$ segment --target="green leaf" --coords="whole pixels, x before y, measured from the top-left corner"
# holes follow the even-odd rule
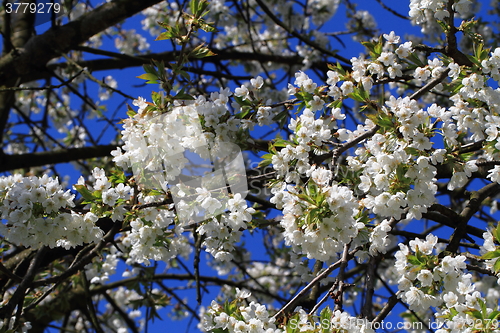
[[[374,42],[367,42],[369,41],[363,42],[360,43],[367,48],[372,58],[377,58],[379,57],[381,53],[383,48],[383,44],[381,40],[379,39],[380,40],[376,43]]]
[[[495,231],[494,235],[497,241],[500,242],[500,225],[497,225],[497,226],[494,231]]]
[[[203,13],[201,14],[203,15],[207,14],[205,13],[209,5],[209,2],[205,0],[201,0],[199,4],[198,11],[199,13]]]
[[[490,313],[488,317],[489,320],[496,320],[500,314],[500,311],[494,311]]]
[[[298,323],[300,322],[298,313],[296,314],[290,318],[287,323],[286,330],[287,333],[293,333],[297,332],[298,327]]]
[[[450,88],[449,91],[453,94],[457,94],[464,85],[460,82],[454,82],[450,84]]]
[[[183,27],[179,24],[174,25],[176,26],[165,26],[166,31],[162,33],[155,39],[156,41],[161,40],[177,38],[182,39],[183,35],[182,30],[183,32]]]
[[[409,154],[415,156],[419,156],[420,152],[418,149],[411,147],[407,147],[403,149],[405,150],[404,151]]]
[[[133,118],[137,113],[133,110],[131,106],[127,104],[127,110],[126,114],[131,118]]]
[[[496,250],[494,251],[490,251],[484,254],[481,258],[484,259],[492,259],[500,257],[500,250]]]
[[[359,83],[358,86],[353,89],[353,92],[348,95],[348,96],[356,101],[364,103],[365,102],[370,102],[369,94],[367,92],[363,87],[361,83]]]
[[[375,45],[374,52],[374,56],[375,54],[374,58],[379,56],[382,52],[383,47],[383,43],[380,41]]]
[[[320,319],[326,319],[330,320],[332,315],[332,310],[328,307],[327,307],[323,309],[320,314]]]
[[[158,79],[157,75],[149,73],[145,73],[136,77],[145,80],[149,81],[145,83],[158,83],[157,80]]]
[[[163,94],[156,92],[152,92],[151,94],[152,100],[154,104],[155,105],[159,106],[163,105],[164,99],[165,99],[163,95]]]
[[[215,56],[216,54],[208,49],[208,48],[202,45],[200,45],[190,52],[189,56],[192,57],[199,59],[202,58],[206,57]]]
[[[482,314],[481,318],[485,318],[485,314],[486,315],[488,311],[487,312],[487,307],[485,302],[479,298],[477,299],[479,300],[477,300],[480,305],[481,310]]]
[[[189,94],[187,93],[185,93],[184,89],[182,89],[172,98],[179,100],[194,100],[195,98]]]
[[[85,185],[74,185],[75,189],[81,194],[84,199],[91,202],[95,199],[93,194],[89,191]]]
[[[199,0],[191,0],[189,4],[191,12],[194,15],[196,15],[197,11],[198,13]]]
[[[267,160],[260,161],[258,165],[258,168],[262,168],[267,166],[271,164],[272,162],[272,160],[270,159],[265,159]]]
[[[283,110],[283,111],[279,113],[274,117],[273,118],[274,121],[277,121],[280,127],[280,128],[284,128],[285,125],[289,115],[288,110]]]
[[[246,99],[244,101],[242,97],[234,96],[233,95],[234,100],[241,106],[251,106],[252,104],[250,100]]]
[[[229,331],[226,329],[216,328],[218,329],[212,329],[211,332],[214,333],[226,333]]]
[[[244,108],[244,109],[242,108],[241,112],[238,113],[234,115],[235,118],[240,119],[246,119],[245,117],[250,113],[250,109],[248,108]]]
[[[212,24],[208,23],[201,23],[200,26],[201,29],[206,32],[210,32],[215,33],[213,32],[218,32],[218,29],[213,26]]]
[[[481,67],[481,61],[477,58],[471,55],[467,55],[467,58],[476,65],[476,66]]]
[[[196,19],[200,18],[208,13],[207,9],[209,5],[209,2],[205,0],[191,0],[189,5],[190,7],[191,12]]]
[[[374,43],[369,41],[364,41],[360,43],[368,49],[368,51],[373,52],[374,48]]]
[[[276,147],[286,147],[286,146],[291,144],[290,142],[282,139],[278,139],[272,144]]]
[[[495,263],[493,268],[494,268],[495,273],[496,273],[500,272],[500,259],[497,259]]]
[[[481,312],[477,310],[473,310],[473,311],[468,312],[474,317],[478,319],[483,319],[482,313]]]
[[[155,40],[156,41],[166,40],[174,38],[173,34],[169,31],[164,32],[160,33]]]
[[[338,73],[342,74],[344,77],[346,74],[346,72],[343,66],[338,62],[337,63],[337,69]]]
[[[125,173],[121,170],[115,170],[111,172],[113,173],[112,174],[109,178],[109,180],[113,183],[124,183],[126,182],[126,178]]]
[[[450,28],[449,24],[444,21],[438,20],[437,21],[439,25],[440,25],[443,30],[443,32],[447,33],[450,29]]]
[[[274,155],[270,153],[269,153],[267,154],[266,154],[261,157],[263,160],[259,162],[258,167],[259,168],[265,167],[266,166],[272,163],[272,158]]]
[[[407,258],[408,262],[413,265],[418,266],[422,265],[421,264],[421,262],[416,256],[412,255],[409,255]]]
[[[327,107],[332,109],[341,108],[343,104],[343,101],[339,99],[340,100],[336,100],[327,105]]]
[[[405,176],[404,176],[406,173],[408,168],[407,165],[403,164],[399,164],[396,168],[396,176],[398,180],[401,180],[405,178]]]
[[[183,77],[187,80],[190,81],[191,79],[191,78],[188,72],[187,72],[183,70],[179,70],[177,73]]]
[[[237,309],[238,308],[238,304],[237,304],[236,300],[231,301],[233,302],[228,302],[226,301],[224,305],[225,312],[229,315],[233,314]]]
[[[148,195],[154,196],[161,195],[165,195],[165,192],[154,189],[152,190],[149,192],[148,191]]]
[[[415,64],[419,67],[424,67],[425,65],[415,53],[410,53],[407,59],[414,63]]]
[[[165,66],[163,61],[157,61],[153,59],[153,63],[156,67],[158,69],[157,73],[161,73],[160,74],[165,72]]]
[[[155,74],[157,78],[158,77],[158,73],[156,69],[153,65],[149,64],[145,64],[144,63],[143,68],[146,72],[146,73]]]

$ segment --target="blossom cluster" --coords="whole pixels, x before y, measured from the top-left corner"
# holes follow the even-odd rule
[[[182,234],[184,228],[196,222],[206,221],[198,227],[198,232],[206,237],[203,244],[206,248],[217,260],[228,261],[233,257],[230,253],[254,211],[248,207],[244,199],[246,184],[242,187],[240,176],[244,171],[239,164],[238,149],[227,141],[236,141],[241,122],[238,118],[230,116],[228,106],[230,91],[222,88],[219,92],[212,93],[210,99],[200,97],[192,102],[185,102],[184,105],[174,104],[168,112],[163,113],[158,110],[147,109],[148,105],[141,97],[133,103],[139,107],[138,112],[134,117],[126,120],[122,134],[125,144],[113,153],[115,162],[125,168],[132,167],[141,190],[156,190],[160,195],[140,197],[141,204],[151,204],[162,201],[170,192],[173,197],[173,203],[167,211],[151,207],[144,209],[139,213],[140,218],[131,222],[132,230],[124,240],[124,244],[131,247],[131,257],[140,262],[147,262],[151,259],[160,260],[167,260],[187,251],[187,240]],[[227,159],[231,162],[221,162],[224,170],[207,170],[196,178],[185,174],[186,169],[202,169],[199,161],[192,164],[187,153],[193,153],[211,163]],[[224,187],[227,180],[233,192],[231,196]],[[262,86],[262,82],[254,84]]]
[[[207,252],[211,254],[217,261],[228,262],[234,258],[233,254],[234,246],[240,239],[243,230],[247,229],[247,223],[252,220],[252,214],[256,211],[252,208],[247,206],[246,202],[240,193],[236,193],[228,202],[228,212],[208,220],[197,228],[197,232],[206,237],[203,243]]]
[[[140,211],[135,219],[130,222],[131,231],[125,234],[122,243],[128,250],[127,264],[140,263],[150,264],[150,260],[161,261],[168,261],[178,256],[187,257],[191,252],[191,248],[187,237],[183,235],[184,229],[182,226],[174,224],[174,211],[167,209],[161,209],[154,207],[149,207]],[[149,196],[142,199],[145,204],[153,203],[159,199],[155,196]]]
[[[284,332],[280,329],[276,328],[275,319],[269,313],[265,306],[253,301],[249,302],[248,306],[241,305],[243,300],[252,295],[248,292],[237,290],[237,298],[227,306],[222,306],[214,300],[205,312],[201,322],[199,328],[205,332],[210,332],[217,329],[230,333],[248,332],[257,333],[279,333]]]
[[[342,251],[344,246],[357,236],[359,230],[364,228],[364,224],[357,221],[356,216],[359,211],[359,206],[351,190],[344,186],[336,185],[320,187],[317,194],[309,192],[310,198],[306,200],[295,186],[283,184],[282,188],[273,188],[275,195],[271,200],[283,206],[283,217],[280,223],[284,230],[285,243],[294,247],[297,253],[305,253],[307,257],[325,261],[336,258],[338,253]]]
[[[477,289],[471,274],[466,272],[466,257],[462,255],[452,256],[448,255],[440,256],[442,247],[438,244],[436,236],[429,234],[425,240],[417,238],[409,242],[409,246],[400,243],[400,249],[396,254],[395,271],[399,278],[398,282],[399,296],[413,311],[420,312],[425,311],[431,307],[436,309],[435,319],[442,327],[439,332],[454,332],[458,328],[465,329],[468,323],[474,322],[476,318],[472,311],[483,311],[483,306],[487,301]],[[497,304],[492,308],[486,309],[485,318],[493,311],[497,310]]]
[[[447,6],[448,0],[412,0],[410,3],[410,9],[409,16],[413,19],[418,23],[424,22],[426,18],[425,14],[428,12],[433,13],[434,18],[438,20],[444,20],[445,18],[450,16]],[[462,16],[467,16],[469,8],[472,3],[470,0],[459,0],[453,4],[453,10]]]
[[[427,35],[432,39],[436,38],[436,35],[441,32],[441,28],[437,21],[444,21],[450,17],[450,13],[448,10],[448,0],[411,0],[410,5],[409,17],[411,18],[413,24],[420,25],[421,27],[421,32]],[[466,18],[474,15],[473,14],[470,9],[472,4],[473,4],[471,0],[460,0],[458,1],[453,1],[452,10],[461,17]]]
[[[42,246],[71,248],[86,243],[98,242],[103,237],[103,232],[96,224],[98,216],[91,212],[80,214],[70,210],[74,205],[73,200],[75,196],[69,190],[64,191],[57,178],[51,178],[45,175],[41,177],[22,177],[17,175],[0,178],[0,207],[2,220],[7,222],[0,224],[0,232],[12,243],[27,247],[38,248]]]
[[[105,257],[97,262],[91,263],[86,266],[86,276],[90,281],[90,283],[99,284],[103,284],[109,280],[110,276],[115,274],[118,263],[118,259],[123,255],[116,247],[112,247]]]
[[[124,205],[125,202],[130,199],[134,192],[134,191],[130,186],[123,183],[113,184],[106,175],[104,170],[96,167],[92,171],[90,176],[87,181],[81,176],[75,186],[75,189],[80,190],[84,187],[86,193],[92,193],[95,195],[91,198],[87,197],[86,199],[95,205],[100,204],[104,205],[111,214],[110,218],[114,221],[122,221],[126,212]]]

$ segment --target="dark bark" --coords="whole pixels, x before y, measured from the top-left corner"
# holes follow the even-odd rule
[[[19,155],[14,155],[0,154],[0,172],[9,171],[21,168],[41,166],[50,164],[65,163],[80,160],[93,158],[110,156],[110,152],[118,147],[114,145],[102,145],[100,146],[63,149],[52,151],[41,152]]]

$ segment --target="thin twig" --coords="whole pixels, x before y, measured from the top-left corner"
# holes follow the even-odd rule
[[[344,245],[344,249],[342,255],[341,262],[339,270],[339,273],[337,277],[337,280],[339,284],[339,293],[338,298],[335,305],[335,310],[339,310],[342,311],[343,305],[343,295],[346,283],[344,281],[345,275],[345,271],[347,267],[349,259],[349,251],[350,243]]]
[[[18,311],[21,311],[23,307],[22,305],[25,297],[25,293],[28,288],[31,284],[36,274],[37,269],[47,250],[46,246],[42,246],[37,252],[34,258],[31,262],[25,276],[6,305],[0,309],[0,318],[5,318],[9,319],[16,306],[18,306]],[[19,318],[19,316],[16,317]]]
[[[41,87],[16,87],[4,88],[0,88],[0,92],[9,91],[39,91],[53,89],[62,88],[60,87],[66,86],[70,83],[76,78],[84,72],[83,68],[76,74],[67,80],[58,85],[52,85]]]
[[[380,0],[376,0],[382,7],[383,8],[388,11],[394,15],[398,17],[406,20],[410,20],[410,17],[403,15],[397,12],[393,9],[386,5]]]
[[[326,49],[318,44],[306,38],[301,34],[294,30],[286,26],[284,22],[283,22],[264,4],[262,0],[256,0],[257,3],[266,14],[279,26],[289,33],[294,37],[299,39],[301,41],[319,51],[323,54],[328,55],[347,64],[351,64],[350,60]]]
[[[199,321],[201,321],[201,319],[196,311],[193,309],[187,304],[175,293],[169,288],[164,285],[160,280],[159,282],[157,282],[163,290],[169,294],[177,300],[179,304],[186,308],[187,311],[191,313],[191,315]]]
[[[196,298],[198,305],[201,305],[201,301],[202,299],[201,294],[200,281],[199,277],[200,277],[199,267],[200,259],[200,255],[203,235],[199,234],[195,228],[192,233],[193,233],[195,251],[193,264],[194,266],[194,274],[196,286]]]
[[[450,70],[449,68],[446,68],[440,75],[432,80],[415,92],[410,96],[410,99],[418,99],[428,92],[440,83],[447,77]]]
[[[22,280],[23,278],[15,274],[5,267],[1,261],[0,262],[0,271],[4,273],[11,279],[17,282],[23,281]]]
[[[105,292],[101,294],[104,296],[104,297],[113,308],[120,316],[122,318],[133,333],[139,333],[139,331],[136,326],[135,322],[128,316],[126,312],[121,309],[115,301],[108,293]]]
[[[331,295],[331,294],[335,289],[338,285],[339,280],[335,280],[335,281],[332,286],[329,290],[323,297],[313,308],[310,312],[309,315],[314,315],[319,308]]]
[[[470,219],[480,208],[482,203],[487,197],[496,195],[496,194],[500,193],[500,184],[496,183],[490,183],[479,190],[472,193],[470,197],[469,201],[465,207],[460,214],[460,218],[457,224],[454,232],[451,237],[450,242],[446,248],[446,251],[454,253],[458,249],[461,239],[467,235],[467,230],[466,228]]]
[[[323,279],[327,277],[330,273],[341,265],[343,261],[341,259],[331,265],[324,271],[317,276],[310,282],[295,296],[284,306],[273,316],[274,320],[278,318],[289,312],[294,305],[303,297],[304,297],[309,290]],[[360,248],[356,248],[348,253],[348,259],[351,259],[354,255]]]
[[[362,313],[361,312],[362,317],[369,320],[373,319],[373,297],[375,286],[375,273],[376,263],[379,262],[380,258],[373,256],[371,256],[367,264],[366,276],[365,299],[365,303],[363,304]]]
[[[82,276],[81,282],[84,290],[85,298],[85,303],[87,307],[87,314],[89,318],[88,318],[94,327],[96,333],[104,333],[103,329],[99,323],[98,319],[92,298],[90,295],[90,284],[88,280],[84,269],[80,273]]]
[[[59,275],[52,277],[39,280],[33,282],[32,286],[35,287],[47,285],[66,279],[74,274],[81,269],[91,261],[108,242],[112,241],[114,237],[121,227],[121,223],[115,222],[112,227],[110,231],[106,234],[100,242],[96,244],[90,244],[85,248],[81,251],[88,251],[91,247],[91,250],[86,254],[81,256],[77,255],[75,259],[67,270]]]
[[[78,68],[81,72],[84,72],[87,77],[102,87],[117,93],[128,99],[135,100],[135,98],[117,89],[110,86],[103,81],[101,81],[94,77],[89,71],[82,67],[75,61],[66,55],[66,54],[62,53],[61,55],[71,64]]]
[[[383,321],[398,302],[398,296],[399,292],[397,293],[392,295],[388,300],[386,304],[379,313],[373,320],[371,323],[379,323]]]

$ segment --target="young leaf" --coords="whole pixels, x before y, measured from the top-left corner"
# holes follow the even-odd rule
[[[496,250],[494,251],[490,251],[484,254],[481,258],[484,259],[489,260],[487,259],[492,259],[500,257],[500,250]]]
[[[497,259],[495,263],[493,268],[494,268],[495,273],[496,273],[500,272],[500,259]]]
[[[182,89],[172,98],[179,100],[194,100],[195,98],[189,94],[187,93],[185,93],[184,89]]]
[[[203,22],[201,24],[200,22],[200,27],[203,31],[208,32],[213,32],[211,33],[218,32],[218,29],[213,26],[212,24]]]
[[[215,56],[217,54],[207,49],[209,48],[202,46],[204,45],[200,45],[190,52],[189,57],[199,58],[197,59],[211,56]]]
[[[500,225],[497,225],[497,226],[494,231],[494,235],[498,243],[499,242],[500,244]]]
[[[75,189],[79,192],[86,201],[93,202],[95,198],[94,199],[94,195],[89,191],[85,185],[74,185]]]
[[[171,31],[167,31],[159,34],[155,40],[156,41],[166,40],[174,38],[174,37]]]
[[[159,78],[155,75],[150,73],[145,73],[136,77],[145,80],[147,80],[146,84],[147,83],[158,83],[157,79]]]
[[[144,63],[143,68],[146,72],[147,73],[153,74],[157,76],[158,76],[158,72],[157,72],[155,67],[153,65],[149,64],[145,64]]]

